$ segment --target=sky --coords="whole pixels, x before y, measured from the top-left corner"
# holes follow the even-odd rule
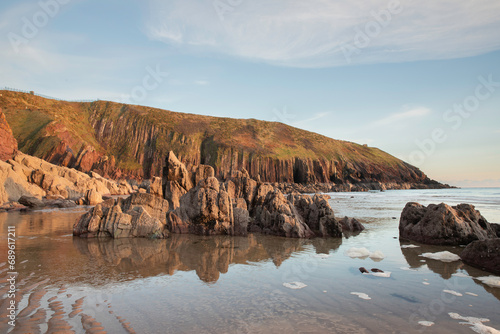
[[[457,186],[500,186],[500,2],[496,0],[350,0],[142,0],[43,0],[39,1],[3,0],[0,4],[0,87],[6,86],[70,100],[99,99],[150,106],[181,112],[236,118],[253,118],[284,123],[336,139],[347,140],[379,148],[418,167],[433,179]]]

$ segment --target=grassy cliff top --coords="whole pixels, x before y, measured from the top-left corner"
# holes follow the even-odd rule
[[[231,147],[264,157],[287,159],[297,157],[301,158],[322,159],[384,165],[395,167],[403,165],[402,161],[376,148],[369,147],[346,141],[332,139],[322,135],[300,129],[277,122],[262,121],[254,119],[240,119],[206,116],[169,111],[155,108],[104,101],[86,102],[68,102],[49,99],[25,93],[1,90],[0,104],[18,141],[21,150],[26,151],[33,150],[38,140],[44,137],[56,137],[66,139],[77,151],[85,144],[91,145],[103,153],[109,153],[96,139],[95,130],[91,125],[90,118],[116,122],[123,118],[151,127],[155,127],[164,131],[171,131],[189,138],[196,146],[209,138],[219,146]]]

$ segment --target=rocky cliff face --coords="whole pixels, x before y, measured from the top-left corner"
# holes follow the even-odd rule
[[[364,184],[373,183],[392,184],[391,188],[404,187],[441,187],[439,183],[431,180],[420,170],[378,149],[330,138],[275,122],[267,122],[250,119],[230,119],[178,113],[159,109],[100,101],[89,103],[72,103],[50,100],[28,94],[1,91],[0,102],[23,152],[37,156],[60,165],[77,168],[82,171],[95,171],[103,176],[115,178],[146,178],[161,176],[166,154],[171,150],[188,169],[201,164],[213,166],[217,179],[226,179],[232,176],[239,170],[247,170],[251,178],[265,182],[335,185],[348,191],[351,184]]]
[[[5,161],[12,158],[15,152],[18,148],[17,142],[13,135],[12,131],[0,107],[0,144],[1,142],[0,149],[0,159]]]

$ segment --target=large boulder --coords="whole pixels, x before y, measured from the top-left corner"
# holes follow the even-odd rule
[[[443,203],[437,205],[433,203],[426,207],[417,203],[411,202],[407,203],[401,215],[399,227],[400,238],[411,240],[426,244],[445,245],[465,245],[477,240],[483,240],[491,238],[496,238],[496,232],[481,214],[472,205],[466,204],[462,204],[452,207]]]
[[[200,181],[197,186],[189,190],[180,200],[179,206],[169,213],[167,217],[167,228],[174,233],[187,233],[205,235],[212,235],[223,234],[234,235],[234,223],[232,203],[226,191],[215,177],[209,177]]]
[[[490,272],[495,274],[500,275],[500,238],[494,238],[496,239],[478,240],[471,243],[464,249],[460,255],[461,259],[466,263],[470,265]]]
[[[0,144],[1,142],[0,149],[0,159],[5,161],[12,158],[17,150],[18,146],[17,142],[13,135],[12,131],[0,107]]]
[[[159,238],[168,237],[168,231],[165,230],[166,215],[168,210],[168,201],[151,194],[143,194],[135,193],[125,200],[120,198],[115,201],[111,199],[98,204],[81,217],[75,224],[73,228],[73,235],[84,237],[103,237],[107,236],[115,238],[140,237]]]

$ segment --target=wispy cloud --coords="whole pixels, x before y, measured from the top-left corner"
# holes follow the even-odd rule
[[[214,1],[183,0],[149,0],[150,14],[146,16],[145,30],[150,38],[192,51],[207,51],[276,64],[300,67],[320,67],[346,65],[345,56],[340,47],[344,43],[352,43],[358,31],[364,31],[368,22],[377,22],[374,14],[386,10],[392,1],[368,0],[339,1],[333,0],[312,0],[305,2],[301,0],[257,0],[236,2],[225,9],[223,19],[214,7]],[[397,62],[430,59],[443,59],[472,56],[500,49],[500,42],[498,38],[500,2],[496,0],[470,1],[440,0],[401,1],[402,12],[392,15],[389,21],[359,54],[352,58],[353,63]]]
[[[204,85],[209,85],[210,83],[209,81],[205,80],[197,80],[193,82],[197,85],[206,86]]]
[[[417,107],[401,112],[392,114],[382,119],[375,121],[372,125],[378,126],[391,124],[400,121],[409,119],[418,118],[422,117],[431,113],[431,109],[424,107]]]
[[[328,112],[318,112],[320,113],[315,113],[312,117],[294,122],[291,123],[291,125],[296,126],[300,126],[305,124],[306,123],[312,122],[323,118],[326,117],[332,113]]]

